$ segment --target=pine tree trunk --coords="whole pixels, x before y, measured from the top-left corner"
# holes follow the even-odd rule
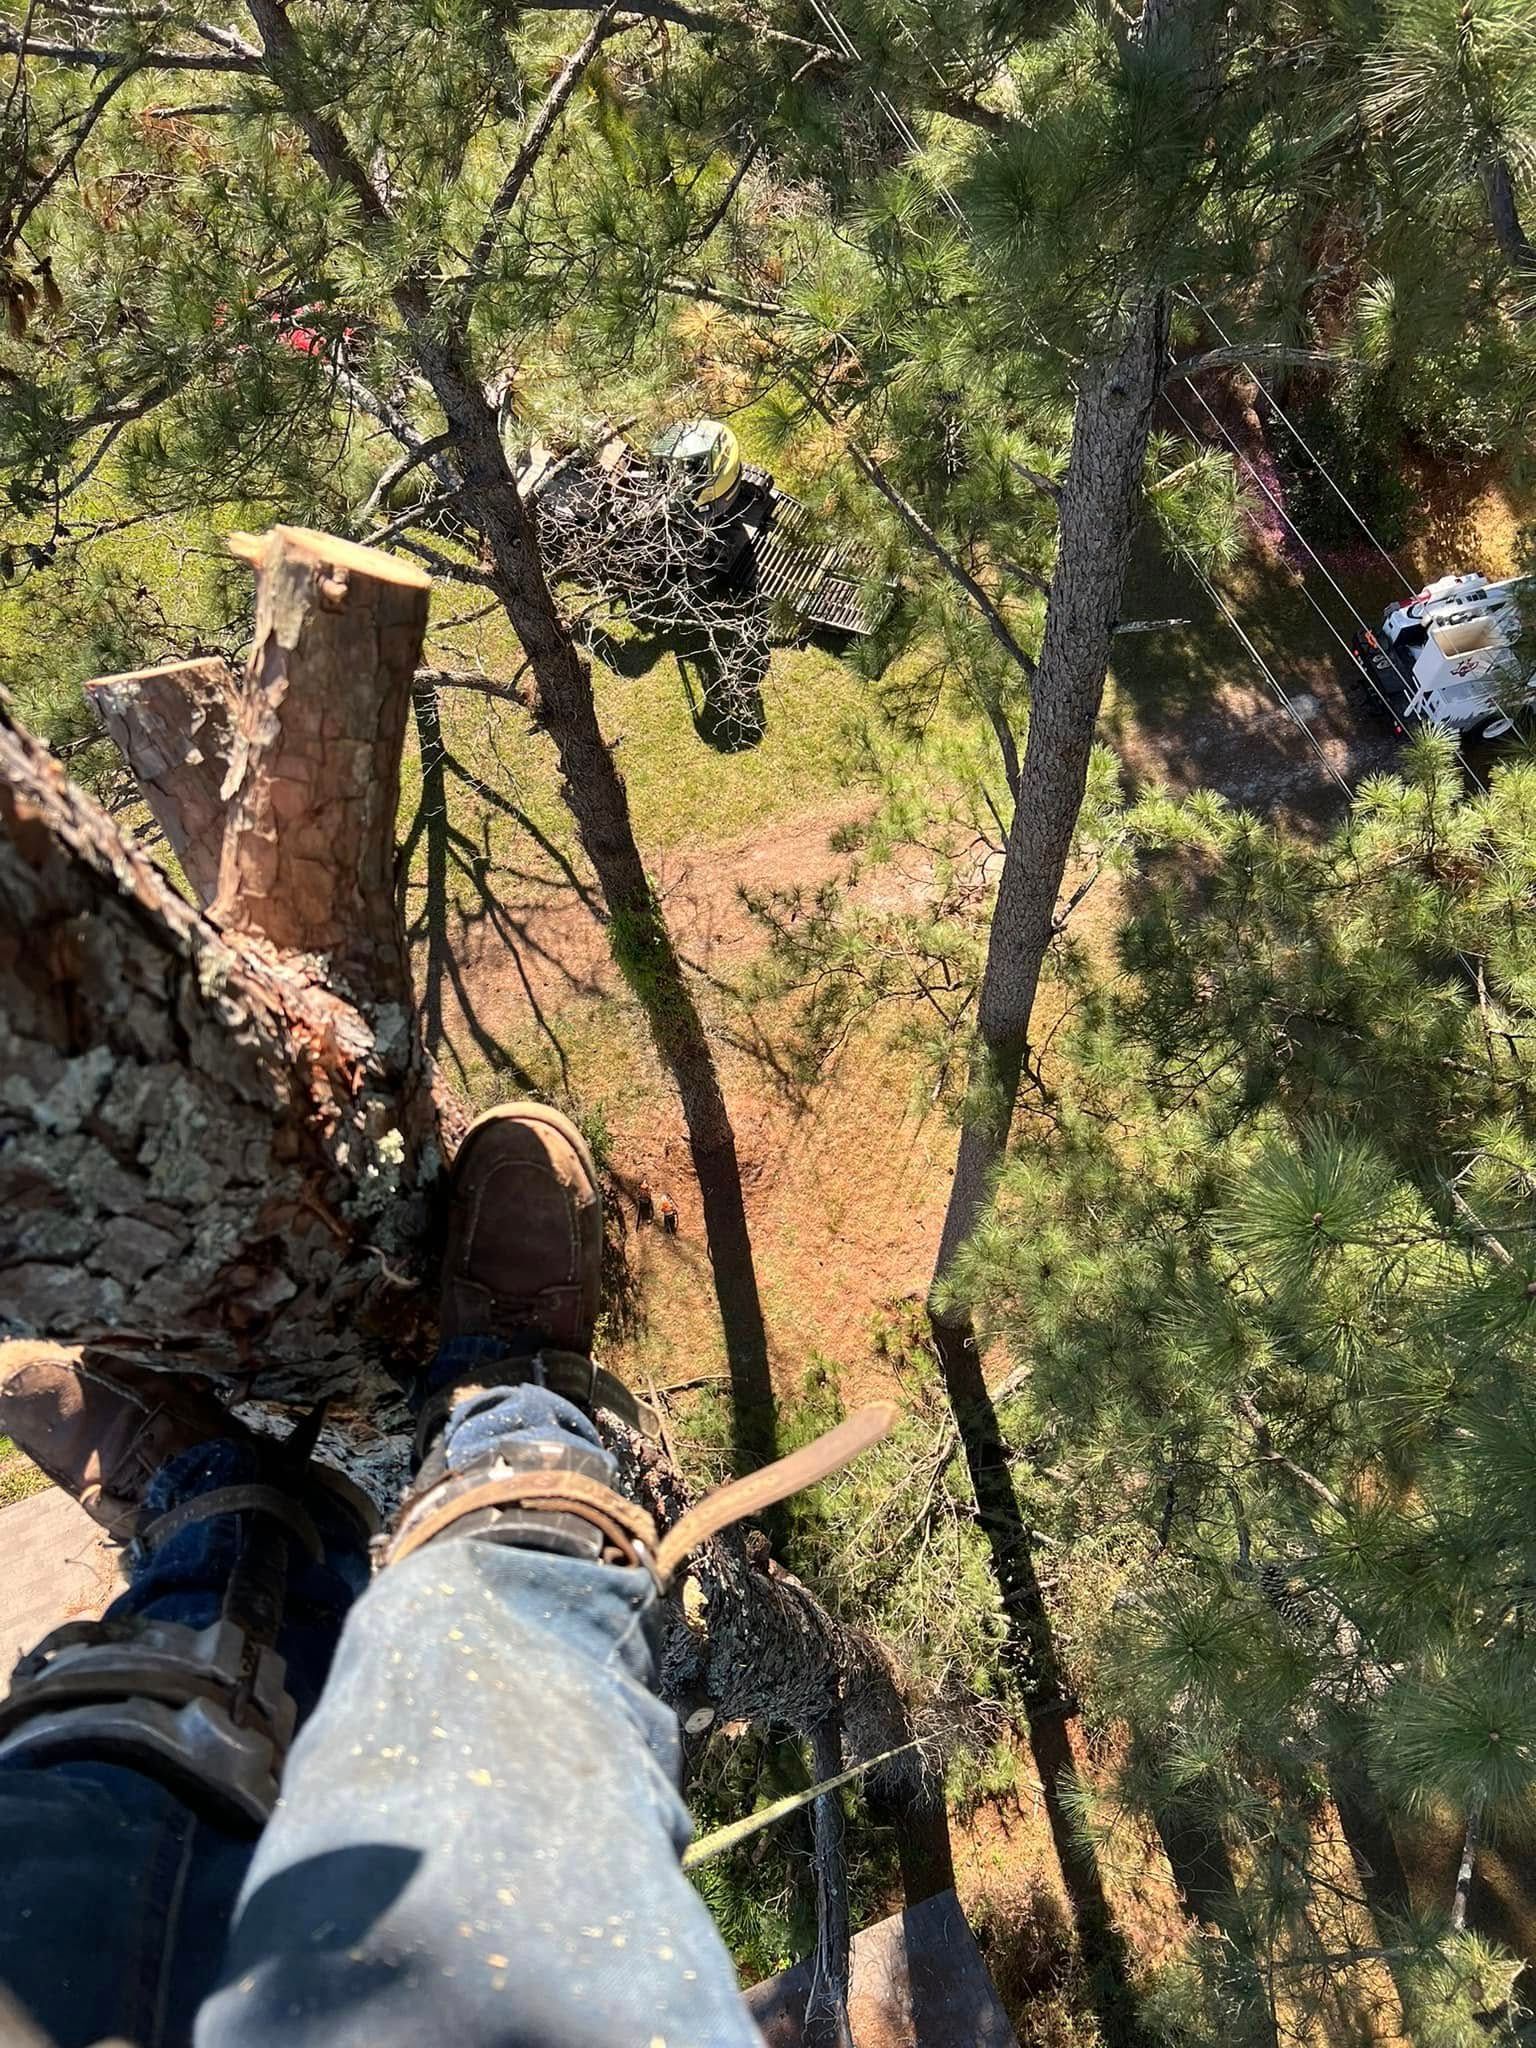
[[[536,689],[535,716],[556,744],[564,793],[610,912],[609,938],[616,963],[642,1006],[654,1041],[679,1093],[701,1195],[707,1238],[736,1396],[738,1447],[752,1463],[773,1455],[773,1410],[763,1323],[734,1136],[711,1046],[635,840],[624,783],[599,726],[588,663],[559,614],[542,567],[531,521],[514,485],[492,409],[479,386],[449,351],[418,336],[417,355],[447,418],[468,505],[488,541],[493,585],[528,659]]]
[[[1514,183],[1507,160],[1500,156],[1489,156],[1479,165],[1479,172],[1491,225],[1500,250],[1515,268],[1524,272],[1536,271],[1536,247],[1527,234],[1520,216]]]
[[[521,501],[500,438],[497,416],[473,367],[462,321],[437,302],[423,279],[407,276],[391,293],[416,361],[445,418],[464,511],[483,536],[491,562],[491,584],[527,656],[536,691],[535,716],[557,745],[565,798],[608,905],[613,956],[644,1010],[654,1042],[678,1090],[696,1172],[735,1395],[737,1449],[746,1465],[773,1455],[774,1415],[766,1343],[734,1135],[709,1040],[635,841],[624,784],[598,723],[588,660],[577,646],[553,599],[527,509]],[[354,196],[369,227],[388,230],[390,213],[340,126],[322,112],[283,0],[250,0],[268,71],[323,174]]]
[[[437,1110],[404,975],[404,941],[390,879],[400,745],[428,602],[427,578],[389,556],[279,527],[258,553],[258,636],[247,676],[227,707],[234,783],[221,848],[220,922],[193,910],[31,737],[0,717],[0,1292],[12,1332],[99,1344],[155,1364],[245,1377],[251,1391],[299,1397],[354,1386],[412,1334],[410,1269],[426,1191],[439,1167]],[[208,783],[201,760],[179,775],[169,745],[155,796],[173,841],[204,844]],[[130,710],[153,694],[140,677],[96,689]]]
[[[1168,308],[1161,292],[1138,306],[1118,354],[1089,368],[1078,389],[1069,469],[1061,489],[1058,544],[1015,809],[993,917],[979,1001],[970,1112],[964,1125],[934,1276],[936,1290],[979,1217],[1003,1157],[1027,1048],[1031,1016],[1086,782],[1096,724],[1140,501],[1141,481],[1151,414],[1167,361]],[[969,1314],[930,1293],[930,1315],[951,1391],[965,1391],[953,1368],[959,1354],[972,1343]]]

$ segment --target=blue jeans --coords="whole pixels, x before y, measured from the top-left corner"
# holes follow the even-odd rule
[[[279,1808],[254,1845],[197,1819],[175,1795],[132,1769],[97,1762],[0,1771],[0,1981],[62,2048],[117,2035],[144,2048],[363,2048],[483,2048],[761,2048],[716,1929],[678,1864],[690,1825],[676,1786],[680,1756],[676,1719],[653,1695],[658,1598],[646,1573],[447,1535],[388,1570],[346,1611],[367,1573],[359,1536],[313,1503],[328,1556],[295,1574],[281,1648],[301,1709],[318,1698],[290,1753]],[[212,1617],[236,1542],[232,1516],[174,1535],[114,1608],[197,1622]],[[447,1440],[451,1463],[466,1462],[502,1434],[525,1430],[594,1440],[585,1416],[543,1389],[514,1389]],[[178,1460],[156,1479],[156,1508],[243,1476],[240,1445],[218,1444]]]

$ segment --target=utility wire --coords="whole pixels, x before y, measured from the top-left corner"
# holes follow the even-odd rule
[[[1300,727],[1327,772],[1348,797],[1355,793],[1333,764],[1308,722],[1302,717],[1234,613],[1187,549],[1180,551],[1216,608],[1222,613],[1295,724]],[[1373,630],[1307,540],[1291,516],[1194,383],[1187,384],[1231,449],[1364,632]],[[1246,362],[1244,367],[1317,469],[1410,595],[1414,588],[1273,394]],[[1298,580],[1305,597],[1398,729],[1402,730],[1395,710],[1301,575]],[[812,9],[849,58],[862,65],[862,54],[836,13],[831,0],[811,0]],[[882,89],[871,87],[872,94],[904,146],[914,156],[921,153],[922,141]],[[939,199],[977,247],[970,222],[946,186],[937,187]],[[1191,291],[1182,294],[1204,314],[1227,347],[1235,346],[1213,313]],[[1164,397],[1192,442],[1198,437],[1182,410],[1165,390]],[[1470,781],[1485,796],[1487,789],[1458,748],[1456,758]],[[899,23],[915,51],[922,54],[904,23]],[[942,75],[929,57],[928,64],[942,84]]]
[[[1284,524],[1322,574],[1364,632],[1374,630],[1319,557],[1282,501],[1278,498],[1203,394],[1190,382],[1189,388],[1235,457],[1252,478]],[[1316,597],[1303,575],[1299,578],[1300,590],[1395,725],[1401,727],[1396,710]],[[1458,747],[1456,757],[1464,774],[1481,795],[1488,794],[1486,786]],[[1195,438],[1188,418],[1167,392],[1164,398],[1191,438]]]
[[[1317,472],[1326,482],[1409,595],[1417,595],[1416,585],[1407,577],[1313,447],[1249,361],[1244,359],[1242,366],[1309,459]],[[1191,291],[1186,291],[1182,296],[1203,314],[1226,347],[1237,347],[1210,307]]]
[[[1328,774],[1349,799],[1355,795],[1352,787],[1331,761],[1312,728],[1296,707],[1243,626],[1189,550],[1180,548],[1185,561],[1215,607],[1224,617],[1292,720],[1304,734]]]

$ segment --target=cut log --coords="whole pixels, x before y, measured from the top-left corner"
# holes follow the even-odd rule
[[[242,1376],[250,1392],[299,1398],[351,1388],[417,1336],[410,1287],[440,1153],[431,1071],[416,1028],[391,870],[400,748],[428,598],[425,579],[374,553],[281,528],[252,549],[259,575],[257,652],[235,718],[218,923],[189,906],[36,742],[0,714],[0,1331],[106,1345],[155,1365]],[[324,852],[297,804],[312,797],[330,821]],[[168,778],[185,816],[188,761]],[[140,709],[147,699],[138,676],[118,701]],[[291,916],[280,901],[290,885],[303,899]]]
[[[408,561],[303,529],[278,526],[264,537],[233,536],[230,547],[259,571],[255,642],[235,708],[230,763],[223,790],[229,804],[214,917],[227,930],[259,933],[284,950],[323,956],[354,995],[398,1007],[403,1022],[412,1004],[407,951],[392,885],[402,746],[431,593],[428,577]]]
[[[200,904],[211,903],[217,889],[227,805],[222,791],[229,765],[231,737],[230,712],[236,679],[223,659],[206,658],[96,679],[83,688],[124,757]]]

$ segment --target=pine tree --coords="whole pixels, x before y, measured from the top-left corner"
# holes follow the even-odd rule
[[[74,538],[76,499],[107,464],[138,501],[203,506],[265,496],[324,525],[358,521],[414,470],[433,478],[432,506],[417,508],[415,553],[443,575],[485,590],[504,611],[528,662],[528,708],[556,746],[566,798],[603,893],[614,957],[641,1006],[684,1109],[749,1457],[772,1449],[765,1340],[732,1128],[705,1028],[635,842],[622,780],[597,721],[588,662],[551,592],[528,511],[517,492],[489,386],[504,373],[528,316],[502,275],[519,242],[523,194],[561,131],[562,115],[621,20],[610,6],[562,58],[532,115],[517,118],[549,49],[470,10],[366,11],[339,35],[326,14],[259,0],[245,24],[102,15],[100,44],[53,40],[28,25],[7,32],[16,61],[6,117],[10,182],[0,210],[11,332],[5,372],[11,393],[0,454],[29,572],[41,574]],[[365,433],[387,435],[398,453],[348,502],[348,460]],[[167,83],[188,73],[215,75],[225,100],[167,108]],[[419,534],[423,521],[449,507],[473,548],[445,553]]]
[[[1523,763],[1500,770],[1487,797],[1468,798],[1446,743],[1425,740],[1409,756],[1409,780],[1371,784],[1334,838],[1310,849],[1237,814],[1215,822],[1203,877],[1168,880],[1124,928],[1122,980],[1085,983],[1068,1078],[1002,1177],[996,1209],[962,1259],[967,1295],[1028,1370],[1009,1428],[1055,1476],[1055,1532],[1078,1546],[1076,1671],[1090,1717],[1127,1723],[1132,1738],[1118,1782],[1080,1815],[1091,1833],[1142,1815],[1172,1844],[1214,1843],[1221,1853],[1185,1895],[1209,1930],[1158,1992],[1164,2025],[1266,2040],[1389,1967],[1414,2039],[1471,2039],[1479,2010],[1507,2009],[1513,1967],[1467,1925],[1482,1847],[1529,1827],[1536,1799],[1536,1682],[1527,1639],[1532,1391],[1530,936],[1518,909],[1536,876],[1535,777]],[[1430,1905],[1394,1879],[1393,1832],[1427,1816],[1464,1836],[1463,1877]],[[1357,1878],[1331,1847],[1336,1823],[1356,1860]],[[1222,1863],[1243,1881],[1211,1884]]]

